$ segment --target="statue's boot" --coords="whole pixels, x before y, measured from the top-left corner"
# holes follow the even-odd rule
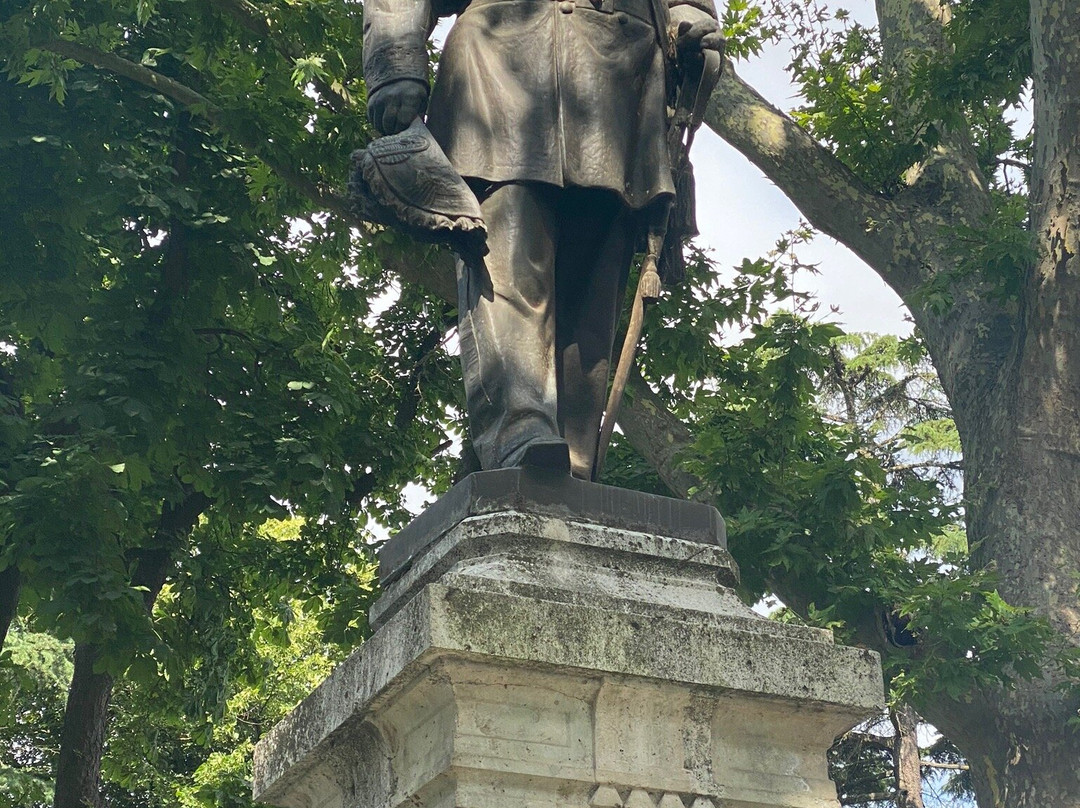
[[[570,452],[567,442],[561,439],[553,438],[536,440],[527,444],[515,453],[506,465],[537,468],[565,473],[570,473],[571,469]]]

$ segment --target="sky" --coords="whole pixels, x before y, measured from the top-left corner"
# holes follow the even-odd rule
[[[782,234],[800,224],[801,218],[797,208],[750,162],[705,126],[695,138],[692,156],[697,188],[699,243],[710,250],[721,267],[739,264],[743,258],[758,258],[769,252]],[[796,289],[815,293],[825,310],[834,305],[840,310],[834,318],[848,330],[907,335],[912,330],[901,301],[867,265],[837,241],[819,233],[811,244],[798,252],[803,262],[818,265],[819,275],[803,272],[796,279]],[[798,105],[796,91],[784,69],[788,54],[786,45],[768,45],[762,54],[736,64],[737,73],[776,107],[787,111]],[[877,24],[873,0],[846,0],[842,5],[856,21],[869,25]]]

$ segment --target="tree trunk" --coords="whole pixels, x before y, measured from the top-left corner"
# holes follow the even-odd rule
[[[22,583],[22,577],[15,558],[11,558],[9,566],[0,572],[0,652],[4,648],[8,632],[17,612]],[[6,400],[4,408],[0,410],[0,415],[17,418],[25,417],[23,401],[17,390],[14,376],[4,367],[0,366],[0,400]]]
[[[92,643],[76,644],[74,671],[65,710],[53,808],[101,808],[100,772],[108,721],[108,709],[113,681],[111,675],[93,672],[94,663],[100,658],[100,649]],[[164,503],[158,529],[148,547],[136,553],[137,561],[131,584],[144,589],[143,600],[147,613],[151,612],[157,597],[165,583],[174,554],[194,529],[201,514],[212,503],[209,498],[199,492],[190,492],[179,504]]]
[[[5,644],[7,635],[11,625],[17,613],[21,584],[21,575],[17,566],[13,564],[0,572],[0,651],[2,651]]]
[[[1001,554],[1002,571],[1029,603],[1048,616],[1073,642],[1080,643],[1080,600],[1077,595],[1077,581],[1062,572],[1080,570],[1080,533],[1077,528],[1075,496],[1080,492],[1080,308],[1080,7],[1072,0],[1033,0],[1031,6],[1034,77],[1035,144],[1031,194],[1032,228],[1040,247],[1039,261],[1030,277],[1025,304],[1028,327],[1018,378],[1016,453],[1031,474],[1025,476],[1029,488],[1013,504],[1032,534],[1015,537],[1029,544]],[[1014,519],[1001,523],[999,532],[1010,533]],[[1032,540],[1042,552],[1030,553]]]
[[[1039,253],[1024,293],[1024,332],[1016,347],[1007,392],[997,408],[974,408],[962,414],[967,424],[965,444],[969,530],[978,564],[994,564],[1002,577],[1001,593],[1011,604],[1028,606],[1050,621],[1066,644],[1080,645],[1080,604],[1074,572],[1080,568],[1080,537],[1076,503],[1080,501],[1080,227],[1080,6],[1072,0],[1031,0],[1035,134],[1031,193],[1031,224]],[[1022,684],[1013,692],[994,692],[972,706],[984,713],[987,725],[977,738],[954,739],[970,757],[980,805],[1007,808],[1080,807],[1080,734],[1065,725],[1080,707],[1080,699],[1058,689],[1059,677],[1050,664],[1044,679]]]
[[[53,808],[101,808],[100,780],[101,758],[106,733],[108,708],[113,680],[108,673],[94,673],[93,668],[98,658],[98,650],[93,644],[76,644],[74,663],[74,672],[68,696],[60,742],[60,753],[57,767]]]
[[[894,766],[897,789],[896,801],[897,808],[924,808],[922,797],[921,757],[917,737],[919,719],[913,708],[906,703],[901,703],[889,712],[895,731]]]

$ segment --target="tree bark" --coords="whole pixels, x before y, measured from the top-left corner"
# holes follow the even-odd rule
[[[901,702],[890,710],[890,719],[895,730],[894,767],[897,790],[896,800],[897,808],[924,808],[922,796],[921,756],[917,738],[918,716],[909,704]]]
[[[17,612],[21,587],[21,574],[19,569],[14,563],[0,572],[0,651],[3,650],[8,632]]]
[[[1006,397],[970,431],[966,447],[969,529],[975,542],[974,559],[996,566],[1002,578],[1002,594],[1013,604],[1029,606],[1050,621],[1066,644],[1080,645],[1080,611],[1075,574],[1080,568],[1080,543],[1075,504],[1080,498],[1080,315],[1080,6],[1070,0],[1031,0],[1035,135],[1031,190],[1031,226],[1038,245],[1038,258],[1030,273],[1022,302],[1024,329],[1007,372]],[[1065,723],[1080,707],[1080,699],[1057,689],[1059,678],[1051,669],[1043,679],[1022,684],[1012,693],[994,692],[983,709],[990,725],[982,738],[970,742],[979,751],[971,763],[980,804],[1016,808],[1080,806],[1080,769],[1077,764],[1080,736]]]
[[[1022,372],[1018,374],[1017,449],[1033,472],[1051,472],[1048,477],[1029,476],[1031,487],[1016,504],[1016,510],[1029,513],[1036,531],[1027,539],[1043,544],[1045,538],[1054,537],[1055,551],[1031,559],[1008,551],[994,553],[1003,571],[1064,633],[1080,643],[1080,604],[1076,582],[1065,571],[1080,569],[1080,533],[1076,527],[1074,494],[1080,493],[1080,314],[1080,6],[1069,0],[1032,0],[1031,7],[1034,77],[1035,144],[1031,194],[1032,227],[1041,249],[1024,301],[1028,329],[1021,353]],[[1051,496],[1031,496],[1046,490],[1045,480],[1058,480],[1064,485]]]
[[[75,665],[65,710],[57,769],[53,808],[102,808],[100,773],[108,722],[108,709],[113,683],[113,677],[106,673],[94,673],[94,666],[101,657],[102,649],[94,643],[78,643],[75,649]],[[196,525],[201,514],[212,502],[209,498],[199,492],[191,492],[177,504],[165,503],[157,530],[152,541],[136,554],[136,565],[131,582],[133,587],[145,587],[142,600],[149,613],[165,582],[177,548],[184,542]]]
[[[61,737],[54,796],[53,808],[101,808],[100,776],[102,753],[106,736],[108,710],[113,681],[108,673],[95,673],[93,669],[98,659],[98,648],[92,644],[80,643],[75,646],[74,672],[68,695]]]

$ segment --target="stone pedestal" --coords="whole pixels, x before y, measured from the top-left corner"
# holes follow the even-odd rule
[[[882,707],[882,682],[877,656],[871,652],[835,646],[828,632],[779,624],[755,615],[730,590],[738,572],[723,542],[723,522],[711,507],[515,470],[475,474],[385,546],[379,564],[385,592],[372,611],[373,637],[263,739],[255,750],[255,799],[285,808],[819,808],[837,805],[824,754],[835,736]]]

